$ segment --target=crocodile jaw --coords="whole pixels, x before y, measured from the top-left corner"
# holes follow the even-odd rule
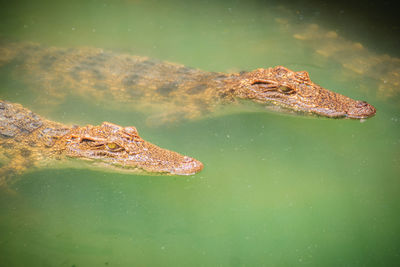
[[[161,148],[153,144],[142,139],[134,127],[122,127],[105,121],[102,125],[98,126],[89,125],[84,127],[80,127],[72,128],[68,135],[64,136],[62,145],[67,156],[75,158],[80,158],[92,160],[113,166],[125,170],[130,170],[135,171],[139,169],[151,173],[158,173],[176,175],[192,175],[202,170],[203,164],[199,161],[193,158],[182,155],[176,152]]]

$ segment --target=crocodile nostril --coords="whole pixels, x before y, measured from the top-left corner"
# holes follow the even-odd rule
[[[190,157],[186,156],[184,156],[183,162],[185,163],[189,163],[194,161],[194,159]]]
[[[357,101],[356,105],[354,106],[357,108],[362,108],[368,105],[369,104],[365,101]]]
[[[347,116],[350,118],[367,118],[373,116],[376,112],[376,108],[364,101],[357,101],[351,106],[350,106],[348,111],[347,112]]]

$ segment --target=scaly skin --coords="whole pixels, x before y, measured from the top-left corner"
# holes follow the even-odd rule
[[[161,148],[142,139],[139,135],[135,127],[123,127],[106,122],[99,126],[90,125],[82,127],[75,126],[71,127],[44,119],[20,105],[0,100],[0,158],[6,162],[0,169],[0,187],[11,182],[10,178],[31,168],[43,165],[50,159],[79,158],[90,160],[98,164],[113,166],[118,169],[136,172],[142,172],[178,175],[190,175],[200,171],[203,167],[202,163],[192,158]]]
[[[274,104],[290,110],[313,114],[333,118],[344,117],[356,119],[363,119],[372,116],[376,113],[376,109],[371,105],[364,101],[358,101],[337,93],[328,90],[312,82],[307,72],[303,71],[298,72],[294,72],[282,66],[278,66],[274,68],[261,69],[245,74],[241,75],[238,88],[235,93],[239,98],[250,99],[262,103],[269,101]]]
[[[222,103],[237,102],[239,98],[249,100],[266,105],[276,105],[287,110],[310,114],[315,114],[326,117],[342,117],[358,119],[372,117],[376,111],[374,107],[363,101],[358,101],[328,90],[312,82],[305,71],[295,72],[281,66],[270,68],[231,74],[208,72],[190,68],[177,64],[153,60],[148,58],[116,53],[93,48],[82,48],[66,49],[51,47],[46,47],[31,43],[7,43],[0,46],[0,66],[14,70],[18,80],[24,77],[27,83],[42,94],[42,98],[49,97],[46,101],[60,99],[69,94],[76,95],[110,105],[111,103],[126,104],[130,107],[145,110],[159,111],[164,121],[172,121],[182,118],[193,119],[214,111]]]

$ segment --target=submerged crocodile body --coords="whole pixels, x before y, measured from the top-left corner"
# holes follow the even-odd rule
[[[0,186],[7,184],[14,175],[19,174],[30,168],[45,165],[51,159],[63,160],[65,158],[82,158],[92,161],[98,165],[114,166],[118,169],[136,172],[160,173],[178,175],[191,175],[201,170],[203,166],[201,162],[189,157],[161,148],[142,139],[139,135],[135,127],[122,127],[111,123],[105,122],[99,126],[90,125],[82,127],[65,125],[44,119],[20,105],[0,100],[0,159],[7,161],[0,169]]]
[[[182,65],[154,60],[147,58],[112,52],[94,48],[75,48],[67,49],[43,46],[32,43],[3,43],[0,47],[0,68],[8,68],[14,71],[18,80],[24,77],[27,83],[42,93],[39,97],[54,100],[71,94],[89,98],[108,105],[124,103],[136,109],[156,111],[160,114],[161,120],[172,121],[182,118],[193,119],[214,111],[222,103],[240,102],[245,99],[265,105],[272,105],[286,110],[329,117],[342,117],[360,119],[367,118],[374,115],[376,111],[374,107],[364,101],[358,101],[326,89],[312,82],[306,71],[295,72],[281,66],[270,68],[230,74],[203,71],[186,67]]]

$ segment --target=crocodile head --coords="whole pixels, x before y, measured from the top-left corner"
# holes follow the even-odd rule
[[[281,66],[267,69],[260,69],[242,74],[239,87],[238,94],[240,98],[252,99],[261,103],[271,103],[290,110],[314,114],[322,116],[335,118],[344,117],[357,119],[361,119],[371,117],[376,113],[376,109],[371,105],[364,101],[358,101],[337,93],[328,90],[312,82],[307,72],[303,71],[295,72]]]
[[[177,175],[191,175],[200,171],[203,167],[202,163],[194,159],[169,150],[163,149],[142,139],[139,135],[135,127],[122,127],[105,121],[101,126],[90,126],[72,128],[68,135],[64,136],[64,150],[68,156],[96,160],[102,163],[109,164],[125,170],[143,170],[152,173],[161,173]]]

